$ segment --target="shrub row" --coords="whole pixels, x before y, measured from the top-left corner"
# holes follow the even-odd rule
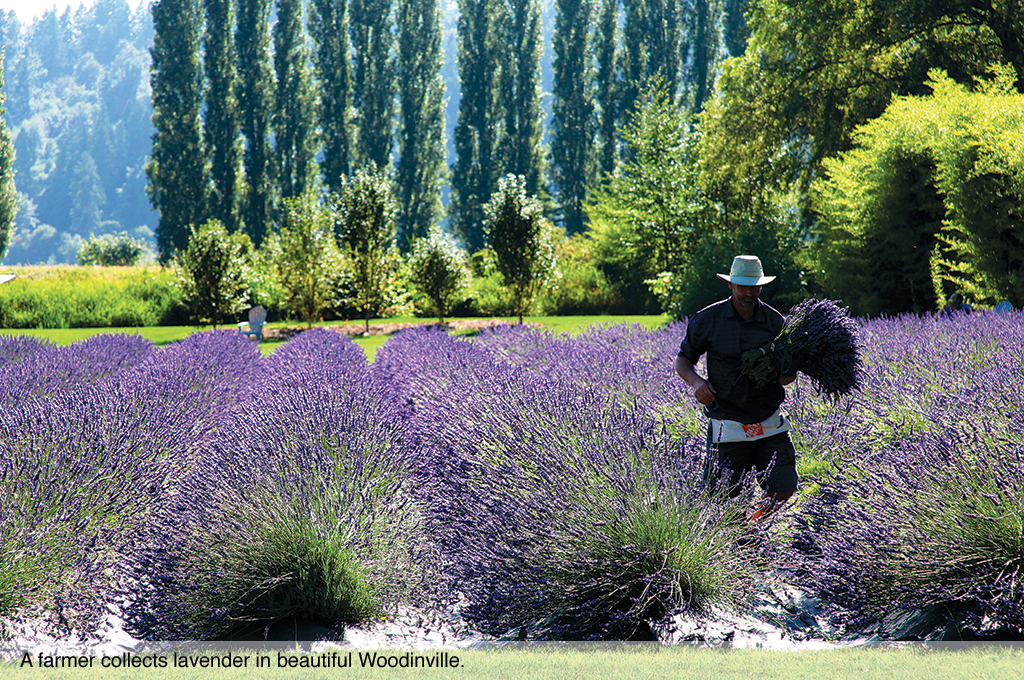
[[[181,286],[172,268],[135,267],[57,266],[15,268],[18,278],[0,287],[0,328],[86,328],[184,325],[193,321],[193,316],[183,303]],[[589,260],[585,247],[567,239],[562,245],[557,269],[552,279],[536,297],[532,311],[542,315],[614,314],[640,313],[607,280],[598,267]],[[460,290],[452,308],[453,315],[458,317],[507,316],[512,314],[512,302],[488,250],[474,261],[472,281],[469,287]],[[408,267],[399,266],[387,288],[384,314],[433,317],[433,306],[430,300],[410,284]],[[287,319],[284,291],[262,270],[254,273],[250,303],[264,305],[272,321]],[[339,307],[322,310],[325,318],[350,318],[359,314],[352,308]]]

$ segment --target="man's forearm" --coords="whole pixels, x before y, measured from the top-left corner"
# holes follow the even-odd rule
[[[684,381],[692,387],[696,388],[704,379],[695,372],[693,364],[688,359],[678,354],[675,359],[675,371]]]
[[[675,361],[675,369],[678,375],[688,384],[694,389],[693,394],[695,399],[700,403],[706,405],[710,405],[714,403],[716,393],[710,382],[698,375],[695,371],[692,362],[678,354]]]

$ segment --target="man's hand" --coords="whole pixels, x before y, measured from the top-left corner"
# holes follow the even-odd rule
[[[715,400],[716,392],[711,384],[706,380],[702,380],[698,387],[694,391],[694,398],[700,403],[704,405],[711,405]]]
[[[694,370],[693,364],[687,359],[680,355],[676,357],[675,364],[675,369],[678,375],[689,385],[694,388],[693,394],[696,400],[703,405],[711,405],[715,400],[716,391],[708,381],[700,377]]]

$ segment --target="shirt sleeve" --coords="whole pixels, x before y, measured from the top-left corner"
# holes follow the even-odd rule
[[[690,320],[686,328],[686,334],[681,344],[678,355],[690,361],[690,363],[695,365],[699,359],[708,349],[707,319],[705,314],[698,314]]]

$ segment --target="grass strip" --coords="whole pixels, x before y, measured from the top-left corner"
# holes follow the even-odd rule
[[[712,650],[687,646],[651,648],[647,646],[604,649],[447,651],[447,668],[380,668],[380,657],[398,659],[416,655],[437,660],[443,653],[431,651],[384,650],[376,652],[379,664],[371,667],[365,661],[370,653],[352,652],[349,666],[340,666],[348,653],[339,651],[333,667],[321,669],[301,667],[303,654],[282,652],[233,652],[236,668],[198,667],[197,656],[186,657],[191,667],[176,667],[169,656],[166,668],[103,668],[99,656],[89,667],[41,668],[36,651],[32,666],[15,662],[0,663],[0,678],[34,678],[87,680],[129,677],[161,678],[169,680],[201,677],[208,680],[233,680],[237,678],[293,679],[344,678],[459,680],[539,680],[549,678],[600,678],[628,680],[679,678],[748,678],[794,680],[889,678],[963,680],[987,677],[1011,680],[1024,678],[1024,646],[976,646],[955,650],[935,650],[909,645],[901,648],[867,647],[796,651],[738,650]]]

